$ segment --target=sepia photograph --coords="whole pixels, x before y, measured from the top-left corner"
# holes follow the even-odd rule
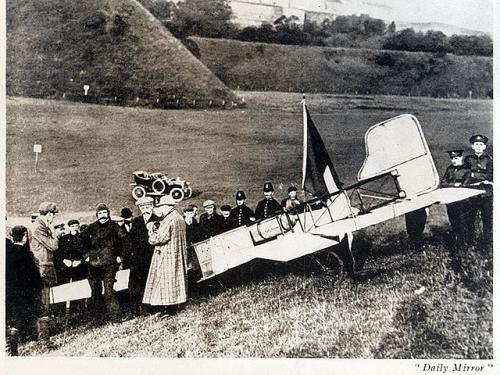
[[[493,264],[494,24],[494,0],[163,0],[7,0],[3,2],[5,43],[3,50],[3,170],[2,276],[3,366],[12,373],[43,372],[60,359],[66,365],[52,374],[100,358],[95,373],[218,373],[216,363],[232,373],[303,373],[308,365],[318,373],[332,373],[333,369],[409,374],[468,373],[490,375],[500,370],[494,356]],[[118,368],[104,369],[119,359]]]

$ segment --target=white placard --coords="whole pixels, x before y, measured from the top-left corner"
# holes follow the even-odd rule
[[[40,144],[34,144],[33,151],[36,153],[41,153],[42,151],[42,145]]]

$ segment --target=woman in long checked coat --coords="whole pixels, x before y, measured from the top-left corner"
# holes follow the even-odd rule
[[[162,196],[154,209],[156,215],[161,218],[159,225],[148,224],[149,236],[149,243],[155,246],[146,284],[143,300],[143,303],[155,306],[162,306],[177,305],[186,302],[187,298],[187,261],[186,228],[184,220],[180,214],[174,210],[175,201],[169,196]]]

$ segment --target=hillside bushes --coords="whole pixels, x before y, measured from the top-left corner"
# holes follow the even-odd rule
[[[458,56],[446,54],[413,53],[394,51],[274,45],[259,43],[250,43],[220,39],[190,38],[191,44],[195,43],[197,52],[202,62],[207,66],[224,82],[233,89],[271,91],[313,92],[358,94],[379,94],[445,97],[488,97],[492,95],[492,59],[484,57]]]

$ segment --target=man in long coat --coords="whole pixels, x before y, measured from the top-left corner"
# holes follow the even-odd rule
[[[57,284],[57,280],[56,271],[53,258],[54,254],[58,249],[58,240],[50,228],[54,218],[58,211],[55,203],[51,202],[42,202],[39,207],[39,215],[34,222],[31,233],[30,246],[37,263],[43,285],[42,296],[42,301],[47,313],[49,312],[50,300],[49,289],[53,286]]]
[[[175,201],[168,195],[160,198],[153,212],[160,218],[159,224],[148,223],[149,243],[155,246],[144,294],[143,303],[155,306],[161,306],[168,307],[166,312],[173,313],[178,305],[187,301],[187,258],[186,235],[186,226],[183,218],[178,212],[174,210]]]

